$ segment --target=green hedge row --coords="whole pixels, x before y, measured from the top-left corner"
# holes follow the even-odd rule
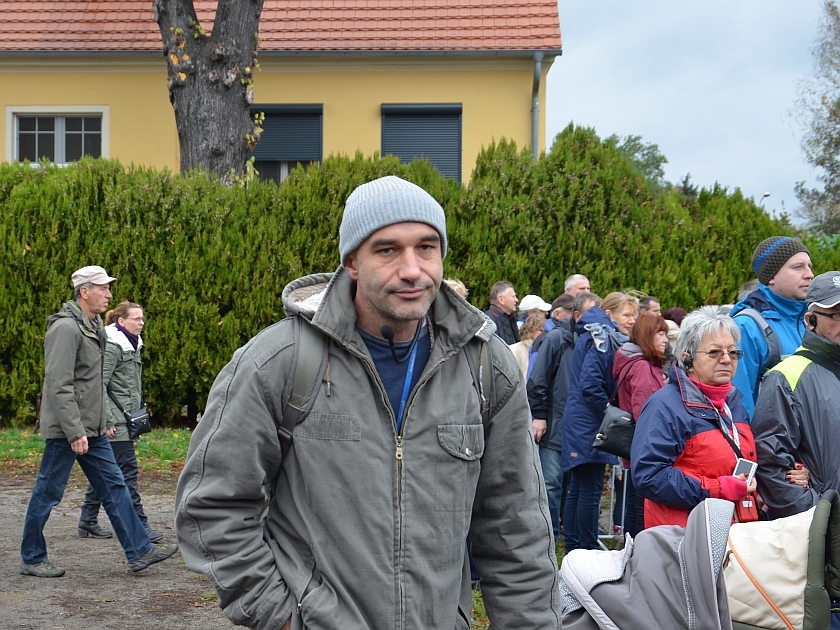
[[[755,244],[768,235],[793,232],[789,225],[772,219],[738,191],[704,190],[696,201],[684,201],[677,192],[655,192],[617,149],[601,142],[593,130],[569,126],[539,162],[505,140],[483,150],[468,188],[445,179],[425,161],[402,166],[396,158],[330,157],[320,167],[293,171],[281,187],[268,183],[230,189],[200,174],[180,175],[120,165],[117,161],[86,160],[67,168],[0,164],[0,426],[32,423],[32,404],[42,382],[45,319],[71,297],[70,273],[83,265],[100,264],[116,277],[113,304],[128,298],[146,308],[145,394],[157,422],[179,424],[184,404],[192,416],[203,406],[214,377],[235,350],[260,329],[282,317],[281,291],[287,282],[308,273],[334,270],[338,263],[338,228],[344,201],[356,185],[387,174],[401,175],[429,190],[447,209],[450,249],[444,272],[466,282],[474,304],[484,310],[489,287],[499,278],[514,281],[520,296],[533,291],[550,300],[562,291],[563,279],[571,272],[586,273],[598,293],[628,287],[658,295],[666,306],[730,302],[741,283],[750,278],[749,259]],[[839,265],[840,248],[832,241],[812,244],[817,270]]]

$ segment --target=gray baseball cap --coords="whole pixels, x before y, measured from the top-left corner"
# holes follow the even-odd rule
[[[828,309],[840,304],[840,271],[830,271],[816,276],[811,282],[806,297],[806,302],[809,310],[812,310],[814,306]]]
[[[105,285],[114,282],[116,278],[109,276],[102,266],[87,266],[75,271],[72,275],[72,280],[74,289],[79,286],[88,283],[92,283],[98,285]]]

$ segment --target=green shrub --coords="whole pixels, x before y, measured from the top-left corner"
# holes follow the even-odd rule
[[[144,389],[156,425],[183,425],[182,406],[188,407],[188,421],[202,408],[216,374],[238,348],[262,328],[284,317],[280,294],[287,283],[304,274],[334,270],[338,264],[338,228],[345,199],[358,184],[394,173],[427,189],[446,209],[450,247],[444,274],[464,280],[474,305],[486,310],[489,287],[499,278],[515,282],[518,294],[536,293],[549,300],[561,292],[565,277],[574,272],[587,274],[596,293],[628,288],[656,294],[666,306],[732,302],[740,284],[754,276],[749,267],[753,247],[767,235],[795,233],[789,223],[772,219],[743,194],[716,186],[686,200],[675,190],[654,189],[612,142],[602,142],[593,130],[571,125],[556,138],[549,152],[538,161],[503,139],[481,152],[469,187],[445,179],[425,160],[403,166],[397,158],[331,156],[318,167],[294,170],[279,188],[273,182],[231,189],[199,172],[183,176],[101,160],[84,160],[68,168],[0,164],[0,426],[25,426],[34,420],[33,402],[43,380],[43,342],[46,319],[71,297],[70,274],[83,265],[100,264],[117,277],[112,305],[127,298],[146,307]],[[817,271],[840,267],[840,242],[810,238],[809,242]]]
[[[496,280],[505,279],[515,283],[518,294],[537,293],[549,301],[562,292],[564,279],[573,272],[587,275],[593,290],[603,296],[613,290],[632,289],[657,295],[666,307],[678,305],[691,309],[702,304],[733,302],[740,284],[754,276],[748,266],[754,246],[767,236],[794,232],[786,222],[774,220],[737,190],[731,194],[719,186],[702,191],[697,201],[684,201],[676,191],[664,193],[650,187],[643,176],[613,143],[602,142],[593,130],[569,125],[556,139],[548,154],[536,164],[512,143],[504,140],[485,149],[479,156],[474,175],[460,205],[450,215],[452,273],[468,283],[473,304],[486,309],[489,289]]]
[[[294,170],[280,189],[272,183],[256,184],[246,189],[226,187],[198,172],[184,177],[142,168],[124,168],[118,161],[84,160],[68,168],[0,164],[0,257],[0,409],[1,423],[22,426],[34,420],[33,401],[42,384],[44,330],[47,317],[73,296],[69,275],[83,265],[100,264],[119,279],[112,285],[113,305],[126,298],[144,305],[148,322],[144,335],[144,393],[157,423],[179,423],[184,404],[193,416],[202,407],[216,374],[238,348],[259,330],[283,317],[281,294],[284,285],[305,273],[335,270],[338,264],[337,233],[344,200],[358,184],[391,173],[417,182],[448,204],[460,194],[460,186],[443,178],[425,161],[403,166],[397,158],[330,157],[318,168]]]

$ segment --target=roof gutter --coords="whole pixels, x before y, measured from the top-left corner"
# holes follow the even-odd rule
[[[534,65],[534,75],[532,93],[532,107],[531,111],[532,117],[532,153],[534,161],[538,161],[539,155],[539,96],[542,74],[542,64],[544,57],[544,52],[537,51],[533,53]]]
[[[361,58],[372,57],[414,57],[419,56],[444,57],[532,57],[532,51],[519,49],[503,50],[387,50],[321,50],[317,51],[305,50],[269,50],[261,49],[257,51],[261,58],[302,58],[325,57]],[[44,58],[57,57],[92,57],[97,58],[130,57],[163,57],[163,48],[159,48],[152,50],[5,50],[0,50],[0,57],[40,57]],[[561,54],[561,49],[545,49],[538,54],[552,58]]]

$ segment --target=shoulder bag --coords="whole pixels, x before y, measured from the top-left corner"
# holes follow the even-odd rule
[[[602,422],[596,434],[592,447],[601,451],[618,456],[624,459],[630,459],[631,447],[635,430],[635,421],[631,413],[613,404],[616,398],[621,385],[633,364],[640,359],[637,359],[628,364],[627,369],[621,377],[607,405]]]
[[[127,412],[110,391],[111,390],[106,388],[107,394],[111,400],[125,417],[130,440],[134,440],[142,434],[151,432],[150,417],[144,402],[141,396],[141,408],[133,412]]]

